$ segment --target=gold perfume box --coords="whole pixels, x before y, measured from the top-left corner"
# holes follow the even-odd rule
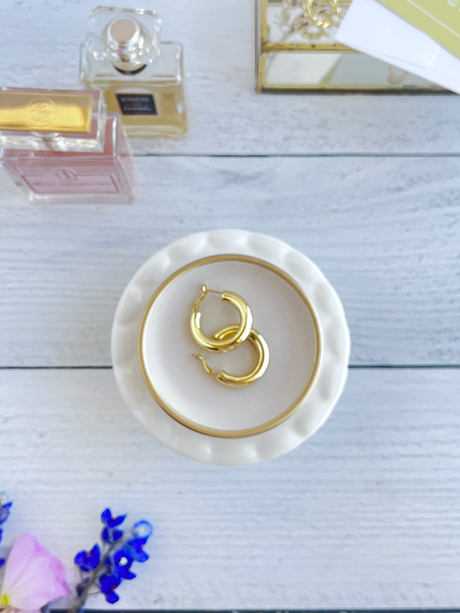
[[[352,0],[256,0],[256,75],[258,92],[347,91],[367,91],[391,93],[448,93],[445,89],[422,78],[370,56],[355,51],[335,41],[334,36]]]

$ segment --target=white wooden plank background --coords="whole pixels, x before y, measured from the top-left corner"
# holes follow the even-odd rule
[[[7,534],[10,542],[19,531],[28,529],[64,559],[70,571],[74,552],[93,543],[99,528],[97,515],[105,505],[152,519],[158,528],[150,560],[135,583],[120,589],[123,608],[272,608],[449,607],[460,603],[459,369],[460,243],[460,99],[455,96],[319,96],[255,95],[254,88],[253,0],[158,0],[143,4],[163,14],[165,36],[185,43],[191,115],[190,135],[178,141],[151,140],[134,142],[140,174],[140,199],[133,207],[33,207],[25,202],[5,176],[0,175],[0,484],[16,501]],[[386,365],[393,368],[353,368],[346,391],[330,421],[314,438],[289,455],[263,465],[234,469],[199,465],[174,454],[150,438],[125,409],[109,369],[109,332],[117,300],[136,269],[156,250],[187,233],[221,227],[233,227],[272,234],[306,253],[323,269],[343,299],[352,334],[352,363],[360,367]],[[0,84],[5,86],[78,87],[78,50],[94,0],[2,0]],[[115,1],[120,6],[137,6],[134,0]],[[431,368],[394,368],[408,365]]]
[[[158,249],[185,234],[209,229],[232,227],[272,234],[292,244],[317,262],[336,287],[343,300],[352,333],[352,364],[460,364],[459,321],[460,303],[460,271],[458,235],[460,159],[361,158],[218,158],[148,157],[138,159],[141,189],[139,201],[133,206],[32,207],[18,196],[6,177],[1,181],[2,192],[11,194],[0,210],[0,274],[4,281],[3,298],[0,302],[0,366],[43,366],[110,365],[110,331],[116,305],[126,284],[140,265]]]
[[[323,608],[459,606],[460,530],[458,499],[460,460],[459,372],[451,369],[352,370],[346,392],[329,422],[313,439],[282,458],[259,465],[234,469],[196,464],[171,452],[152,439],[131,417],[118,394],[111,370],[0,371],[0,449],[9,466],[2,480],[16,501],[8,533],[13,534],[26,527],[44,541],[71,566],[71,558],[83,546],[91,546],[99,531],[98,513],[106,504],[134,519],[145,515],[156,524],[157,534],[149,549],[153,558],[144,567],[138,566],[140,578],[120,590],[123,608]]]
[[[149,0],[145,5],[158,11],[163,17],[165,38],[181,40],[184,44],[189,88],[191,123],[189,137],[178,141],[140,141],[134,146],[138,152],[201,154],[263,154],[386,153],[413,153],[436,154],[460,152],[460,99],[455,96],[390,96],[354,95],[346,96],[322,95],[291,96],[254,94],[254,0],[215,1],[211,0]],[[0,83],[7,86],[78,87],[78,48],[85,36],[89,11],[98,4],[93,0],[2,0],[2,61],[0,65]],[[139,0],[112,0],[113,6],[139,6]]]

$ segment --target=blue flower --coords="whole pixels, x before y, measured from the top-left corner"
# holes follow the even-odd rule
[[[134,524],[132,531],[132,538],[126,541],[124,549],[125,555],[135,561],[142,563],[149,559],[148,554],[142,550],[153,532],[153,527],[147,520],[142,520]]]
[[[131,566],[134,560],[129,549],[122,548],[116,552],[113,558],[113,562],[114,562],[116,566],[121,566],[125,567],[127,566]]]
[[[106,596],[106,601],[112,604],[116,603],[119,599],[119,596],[115,593],[115,589],[120,585],[121,579],[114,575],[105,574],[100,577],[99,581],[101,592]]]
[[[142,563],[148,560],[149,558],[148,554],[142,550],[146,543],[147,539],[138,539],[134,538],[127,541],[125,546],[125,550],[129,551],[130,555],[132,559],[138,562]]]
[[[122,579],[131,580],[137,577],[131,570],[131,567],[134,560],[129,549],[123,548],[116,552],[113,559],[114,565],[115,566],[114,571],[116,575]]]
[[[6,500],[6,496],[0,494],[0,525],[6,522],[10,514],[10,511],[13,503],[11,502],[5,502]]]
[[[120,525],[125,521],[126,515],[119,516],[117,517],[113,517],[109,508],[106,508],[101,515],[101,520],[105,525],[104,529],[102,530],[101,537],[104,542],[111,544],[118,542],[123,536],[123,531],[115,528]]]
[[[153,533],[153,526],[148,521],[144,520],[140,520],[134,524],[132,531],[133,535],[136,539],[145,539],[146,543],[148,539]]]
[[[120,527],[126,519],[126,515],[112,516],[111,510],[107,508],[101,513],[101,519],[103,526],[101,533],[102,545],[95,545],[91,551],[80,551],[75,557],[75,562],[82,572],[82,577],[77,588],[77,593],[80,599],[79,605],[85,606],[81,601],[85,592],[85,587],[96,584],[99,588],[100,592],[104,594],[107,602],[113,604],[120,600],[116,590],[123,580],[133,580],[137,576],[131,569],[134,562],[145,562],[149,557],[144,548],[153,531],[152,525],[148,521],[142,520],[135,523],[131,530],[124,532]]]
[[[132,547],[133,555],[133,559],[138,562],[142,563],[146,562],[149,558],[148,554],[138,547],[138,544],[136,544]]]
[[[0,526],[6,522],[10,514],[10,511],[12,506],[12,502],[8,502],[5,494],[0,492]],[[0,557],[0,568],[6,563],[6,559]],[[3,539],[3,530],[4,529],[0,528],[0,543]]]
[[[115,569],[116,574],[122,579],[128,580],[132,580],[136,578],[136,574],[132,572],[129,568],[124,567],[120,567]]]
[[[122,524],[126,518],[127,514],[113,518],[111,512],[112,511],[108,508],[102,512],[101,516],[101,520],[104,524],[110,528],[116,527]]]
[[[124,533],[120,530],[112,529],[105,527],[102,531],[101,536],[103,541],[107,543],[112,544],[117,542],[121,539],[122,539]]]
[[[95,569],[99,565],[101,557],[101,553],[99,545],[95,544],[91,551],[82,551],[78,553],[75,557],[75,564],[78,565],[81,570],[85,572],[88,572]]]

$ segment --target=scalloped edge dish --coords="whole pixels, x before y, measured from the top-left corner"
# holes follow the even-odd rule
[[[137,272],[123,293],[116,311],[112,332],[112,359],[115,377],[123,398],[136,417],[154,438],[176,452],[197,461],[221,465],[246,465],[274,458],[295,448],[312,435],[327,420],[343,390],[347,376],[350,347],[350,337],[342,305],[336,293],[320,271],[308,258],[285,243],[265,235],[236,230],[216,230],[188,236],[170,244],[150,258]],[[154,294],[168,278],[195,261],[221,255],[237,255],[258,259],[281,270],[295,282],[308,298],[316,315],[322,339],[322,350],[317,374],[309,392],[294,413],[273,428],[254,435],[240,438],[222,438],[195,431],[178,422],[156,401],[144,379],[138,356],[138,337],[144,314]]]

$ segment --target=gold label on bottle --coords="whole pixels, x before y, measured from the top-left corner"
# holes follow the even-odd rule
[[[50,132],[75,133],[89,133],[91,128],[93,96],[87,93],[48,93],[17,91],[0,91],[0,130]]]

